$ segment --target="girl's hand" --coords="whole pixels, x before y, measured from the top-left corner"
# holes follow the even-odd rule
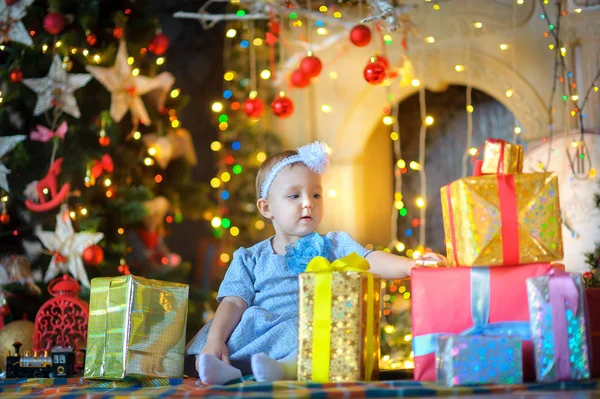
[[[230,364],[230,362],[228,354],[228,350],[226,345],[222,339],[208,337],[206,343],[200,353],[196,358],[196,361],[199,359],[199,355],[204,354],[210,354],[215,356],[219,359],[228,364]],[[196,362],[196,366],[198,369],[198,363]]]
[[[430,252],[423,255],[416,260],[415,263],[417,267],[443,267],[447,265],[447,259],[443,255]]]

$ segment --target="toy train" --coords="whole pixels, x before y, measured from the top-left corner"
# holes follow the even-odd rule
[[[56,347],[52,349],[50,357],[46,351],[40,356],[36,351],[32,356],[28,352],[21,356],[19,352],[22,343],[16,342],[12,345],[15,349],[14,354],[9,354],[6,358],[6,378],[57,378],[55,377],[66,378],[73,377],[75,372],[76,356],[75,351],[71,348]]]

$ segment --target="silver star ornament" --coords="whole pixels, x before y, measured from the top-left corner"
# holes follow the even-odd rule
[[[33,42],[31,37],[21,20],[26,14],[26,7],[30,6],[35,0],[21,0],[11,5],[7,5],[6,0],[0,0],[0,43],[12,41],[21,43],[32,47]]]
[[[7,192],[10,192],[8,183],[7,179],[7,175],[11,172],[1,161],[2,157],[12,150],[15,146],[27,137],[24,135],[15,135],[13,136],[0,137],[0,187]]]
[[[55,107],[77,119],[81,116],[74,94],[76,90],[84,86],[91,80],[92,76],[88,74],[69,74],[66,70],[62,68],[62,62],[59,55],[55,55],[48,74],[45,78],[38,78],[24,79],[22,83],[36,93],[38,97],[34,111],[34,115],[37,116]]]
[[[43,281],[47,282],[57,276],[62,272],[69,272],[86,287],[90,287],[90,283],[82,260],[82,255],[86,248],[99,242],[103,239],[103,233],[93,233],[85,232],[75,233],[71,221],[68,210],[63,206],[57,217],[56,228],[54,232],[44,231],[38,228],[36,234],[46,249],[54,253]]]

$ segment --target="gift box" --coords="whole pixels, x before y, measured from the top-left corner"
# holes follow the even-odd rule
[[[531,332],[535,354],[536,377],[539,382],[548,382],[587,379],[591,376],[590,357],[590,349],[587,324],[585,293],[581,275],[573,273],[566,273],[553,270],[547,275],[526,279],[531,325]]]
[[[305,272],[299,275],[299,320],[298,343],[298,380],[320,382],[369,381],[378,379],[380,346],[379,334],[380,322],[380,300],[381,280],[380,276],[369,273],[369,266],[367,261],[355,253],[331,263],[323,257],[317,257],[310,261]]]
[[[521,266],[494,268],[470,268],[464,267],[431,269],[427,268],[413,268],[411,274],[412,321],[413,345],[415,367],[414,374],[415,379],[434,381],[436,377],[435,355],[438,335],[462,334],[466,335],[475,334],[509,336],[518,336],[526,341],[530,339],[529,315],[527,303],[527,291],[525,282],[527,278],[544,274],[553,268],[550,264],[534,264]],[[525,379],[534,379],[532,342],[523,342],[523,367]]]
[[[552,173],[534,173],[529,174],[476,176],[460,179],[442,188],[441,195],[448,261],[450,266],[487,266],[516,265],[554,261],[563,259],[563,251],[560,209],[557,176]]]
[[[484,146],[483,155],[483,160],[481,166],[481,174],[513,174],[522,173],[523,168],[524,152],[522,146],[510,143],[500,139],[487,139]]]
[[[589,333],[591,345],[591,349],[590,358],[592,366],[592,378],[596,378],[600,377],[600,312],[596,311],[600,308],[600,288],[587,288],[585,291],[586,295],[587,309],[588,307],[589,329]]]
[[[109,278],[96,278],[91,281],[91,288],[87,345],[84,378],[121,379],[128,377],[139,378],[179,378],[183,376],[185,337],[188,303],[188,285],[147,279],[130,275]]]
[[[438,348],[436,352],[436,384],[451,387],[460,385],[497,384],[518,384],[523,382],[522,357],[522,346],[520,337],[508,336],[495,337],[489,336],[472,336],[449,335],[438,337]]]

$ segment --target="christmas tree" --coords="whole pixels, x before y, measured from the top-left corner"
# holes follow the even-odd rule
[[[224,55],[223,98],[211,104],[215,117],[214,123],[219,127],[219,139],[211,144],[211,149],[216,153],[217,175],[209,181],[213,189],[211,198],[216,198],[217,202],[203,215],[213,228],[213,234],[219,241],[219,265],[223,267],[221,272],[214,276],[215,283],[219,282],[236,249],[242,246],[249,247],[273,234],[272,228],[256,209],[255,179],[260,165],[266,158],[282,149],[278,137],[269,129],[277,122],[268,108],[276,93],[272,85],[275,72],[274,65],[278,58],[274,48],[279,30],[277,19],[272,20],[244,21],[234,21],[227,24]],[[243,4],[230,5],[229,14],[243,15],[246,11]]]
[[[2,313],[8,318],[35,317],[35,309],[25,309],[20,297],[46,291],[42,283],[39,288],[32,281],[41,279],[45,283],[67,272],[79,280],[84,298],[89,294],[89,281],[94,277],[133,273],[144,277],[183,282],[189,281],[190,265],[169,250],[164,241],[171,224],[181,222],[182,218],[199,218],[208,206],[208,188],[190,181],[190,166],[197,162],[189,131],[183,128],[177,116],[187,101],[170,73],[166,71],[169,40],[161,31],[157,19],[151,16],[151,1],[76,1],[0,0],[0,64],[1,95],[0,100],[0,197],[2,201],[0,232],[1,283],[6,297]],[[192,289],[190,310],[202,313],[204,295]],[[202,318],[189,314],[189,331],[197,331]]]

